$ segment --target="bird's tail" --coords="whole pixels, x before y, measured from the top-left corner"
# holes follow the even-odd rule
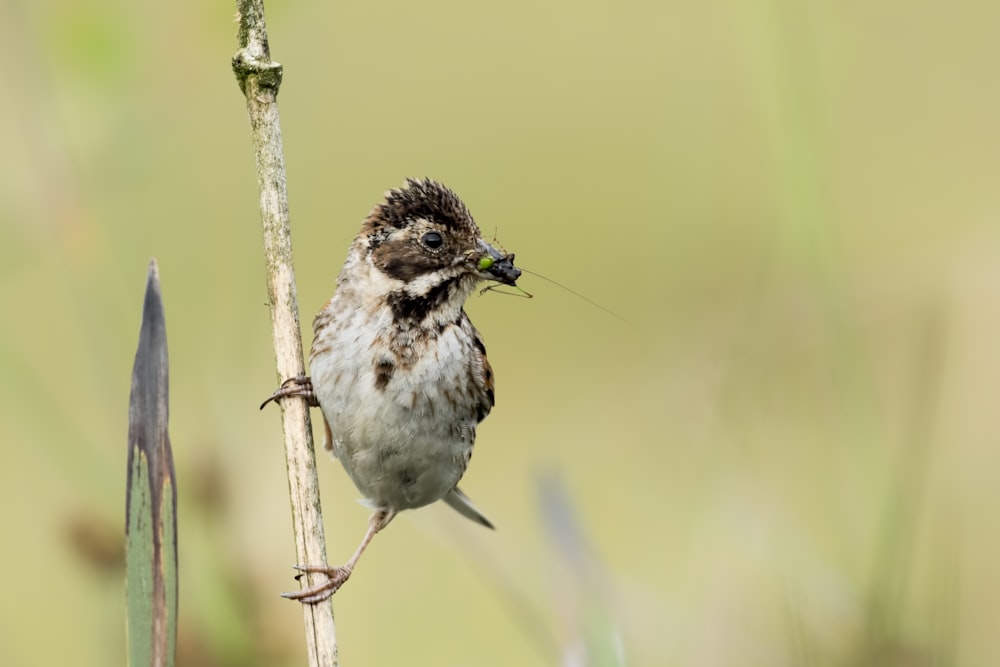
[[[483,514],[478,511],[466,495],[456,486],[449,493],[444,496],[443,500],[450,506],[464,516],[490,529],[494,529],[493,525]]]

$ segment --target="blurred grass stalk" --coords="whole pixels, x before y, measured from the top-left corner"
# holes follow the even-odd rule
[[[129,435],[126,514],[126,579],[128,664],[132,667],[144,666],[169,667],[173,665],[176,645],[178,590],[177,573],[176,483],[168,431],[168,359],[164,316],[160,291],[157,265],[154,258],[149,266],[138,347],[133,368],[129,410]]]
[[[551,472],[540,477],[537,483],[539,509],[554,560],[551,578],[560,614],[560,664],[564,667],[622,667],[628,663],[623,636],[612,602],[615,593],[613,573],[600,561],[586,535],[573,500],[560,477]]]
[[[238,50],[232,61],[234,73],[246,99],[257,172],[267,280],[278,381],[305,375],[293,262],[283,145],[276,99],[282,79],[282,65],[271,60],[264,18],[263,0],[237,0],[238,32]],[[326,550],[309,410],[305,399],[287,398],[281,401],[287,470],[297,559],[299,563],[312,564],[327,563]],[[329,598],[315,604],[302,604],[309,665],[315,667],[339,664],[332,603]],[[301,577],[303,586],[313,585],[312,576]]]
[[[771,171],[778,236],[775,240],[776,267],[790,268],[793,275],[814,284],[834,356],[829,371],[850,444],[860,450],[891,449],[881,422],[872,377],[874,370],[848,289],[847,270],[831,202],[831,118],[827,115],[836,89],[837,63],[850,62],[849,54],[823,51],[846,42],[838,32],[844,29],[844,17],[837,5],[764,3],[738,3],[732,30],[748,70],[747,80],[754,84],[763,131],[772,150]],[[941,581],[934,592],[944,618],[929,618],[922,637],[909,636],[903,625],[908,598],[915,592],[911,577],[916,556],[916,536],[925,506],[934,422],[939,399],[947,323],[941,309],[931,304],[916,362],[914,407],[897,456],[889,462],[888,490],[875,529],[869,578],[865,585],[866,607],[861,612],[863,629],[846,661],[853,665],[915,664],[950,664],[956,655],[957,604],[950,592],[954,587],[954,572],[936,572]],[[789,600],[789,626],[796,664],[823,664],[823,652],[799,612],[802,600]]]

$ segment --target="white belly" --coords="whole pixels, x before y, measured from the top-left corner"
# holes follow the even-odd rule
[[[347,322],[334,331],[324,350],[314,354],[310,364],[313,388],[332,432],[334,452],[363,496],[375,507],[399,510],[417,508],[439,500],[456,486],[466,467],[475,436],[476,417],[470,395],[468,362],[461,352],[466,334],[458,327],[450,327],[423,350],[411,349],[413,362],[409,369],[398,365],[383,389],[376,386],[376,366],[385,344],[374,345],[375,335],[381,328],[358,322]],[[360,311],[350,317],[361,318]]]

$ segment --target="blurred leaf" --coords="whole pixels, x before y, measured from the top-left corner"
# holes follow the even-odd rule
[[[119,575],[124,566],[124,547],[119,525],[103,519],[92,512],[81,512],[67,519],[64,526],[65,537],[72,551],[85,563],[97,571]]]

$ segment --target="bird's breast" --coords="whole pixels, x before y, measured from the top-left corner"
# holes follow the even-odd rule
[[[311,361],[311,376],[318,401],[331,428],[333,451],[365,498],[376,506],[400,509],[416,508],[440,499],[456,485],[468,464],[482,407],[482,388],[470,361],[476,352],[468,330],[456,324],[433,331],[393,332],[386,313],[373,313],[366,317],[362,309],[350,309],[329,317],[328,325],[317,331]]]

